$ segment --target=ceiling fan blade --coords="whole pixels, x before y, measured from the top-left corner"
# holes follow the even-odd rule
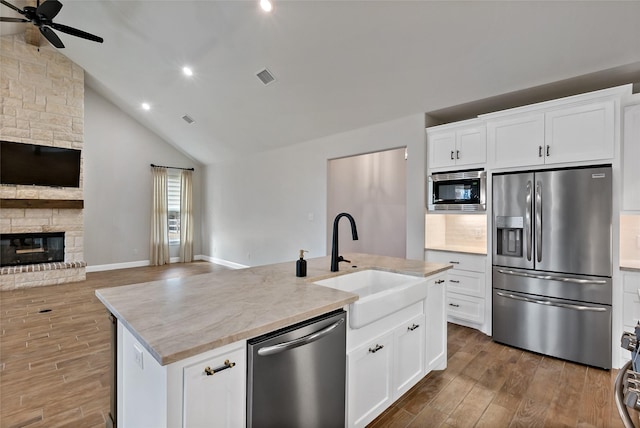
[[[0,21],[7,22],[14,22],[18,23],[29,22],[29,20],[21,18],[4,17],[0,17]]]
[[[48,24],[56,30],[75,36],[79,37],[100,43],[103,43],[103,38],[86,32],[78,29],[61,24],[53,23]]]
[[[41,33],[51,44],[57,48],[63,48],[65,47],[60,38],[56,35],[54,31],[47,27],[43,26],[39,27]]]
[[[20,9],[4,0],[0,0],[0,3],[8,7],[9,7],[14,10],[21,14],[24,14],[24,12]]]
[[[36,10],[36,13],[50,21],[58,14],[61,9],[63,5],[57,0],[46,0],[39,5]]]

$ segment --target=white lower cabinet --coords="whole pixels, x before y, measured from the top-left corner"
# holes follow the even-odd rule
[[[243,363],[245,356],[245,350],[243,346],[238,349],[200,360],[183,368],[184,391],[183,396],[183,427],[236,427],[240,428],[244,426],[245,403],[244,398],[245,391],[244,376],[240,371],[246,371]]]
[[[422,378],[424,374],[425,364],[425,336],[424,331],[425,327],[425,315],[420,315],[398,327],[394,332],[394,379],[393,383],[394,391],[394,399],[396,399],[406,392]]]
[[[233,428],[245,426],[246,392],[246,341],[241,341],[176,362],[162,366],[154,358],[128,330],[119,321],[118,326],[117,423],[118,427],[127,428],[132,427]]]
[[[351,428],[364,427],[378,416],[433,369],[446,369],[446,337],[445,284],[446,272],[429,277],[427,283],[428,290],[427,298],[402,309],[359,329],[347,329],[347,425]]]
[[[391,383],[393,350],[392,351],[393,337],[394,332],[390,331],[371,340],[348,354],[348,378],[347,382],[348,427],[364,427],[393,402]]]

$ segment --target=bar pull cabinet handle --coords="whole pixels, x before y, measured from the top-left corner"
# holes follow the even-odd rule
[[[412,331],[416,330],[419,326],[418,324],[414,324],[411,326],[407,327],[408,332],[409,331]]]
[[[550,145],[546,145],[546,156],[549,157],[550,155]]]
[[[459,304],[449,303],[449,306],[458,308],[459,307],[461,306]]]
[[[541,145],[539,147],[538,156],[541,157],[543,156],[542,152],[543,148]]]
[[[456,283],[457,284],[461,282],[458,280],[448,280],[452,283]]]
[[[446,282],[444,281],[446,280],[438,280],[434,283],[439,284]]]
[[[526,200],[525,223],[525,237],[527,241],[526,250],[526,256],[528,261],[531,261],[532,254],[532,231],[531,222],[532,200],[532,182],[528,180],[526,187]]]
[[[450,154],[450,159],[453,160],[454,160],[454,151],[451,151]]]
[[[384,346],[383,345],[375,344],[377,345],[373,348],[369,348],[369,352],[371,353],[375,353],[384,348]]]
[[[449,261],[449,263],[454,264],[460,264],[460,262],[458,261]]]
[[[459,152],[459,150],[456,150],[456,159],[460,159]]]
[[[207,376],[211,376],[217,373],[230,368],[234,367],[236,364],[235,362],[230,362],[228,359],[224,361],[223,365],[212,369],[210,366],[205,367],[204,372]]]

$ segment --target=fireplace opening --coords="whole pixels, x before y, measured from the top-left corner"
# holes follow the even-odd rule
[[[22,233],[0,234],[0,266],[8,266],[27,265],[43,263],[60,262],[64,262],[64,232],[54,232],[50,233]]]

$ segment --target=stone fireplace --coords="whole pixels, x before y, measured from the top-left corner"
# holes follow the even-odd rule
[[[0,112],[0,139],[14,142],[82,150],[84,130],[84,71],[57,50],[47,44],[37,47],[25,43],[23,34],[0,36],[0,92],[2,99],[2,108]],[[0,290],[82,281],[86,278],[83,247],[84,231],[83,206],[83,181],[81,164],[80,184],[79,188],[14,185],[0,184],[0,233],[4,242],[6,236],[13,237],[17,235],[39,237],[49,235],[63,236],[63,260],[36,260],[36,256],[50,251],[50,247],[27,247],[27,238],[23,241],[26,246],[19,248],[21,264],[5,265],[5,254],[3,248],[0,272]],[[30,257],[34,263],[21,263]]]

